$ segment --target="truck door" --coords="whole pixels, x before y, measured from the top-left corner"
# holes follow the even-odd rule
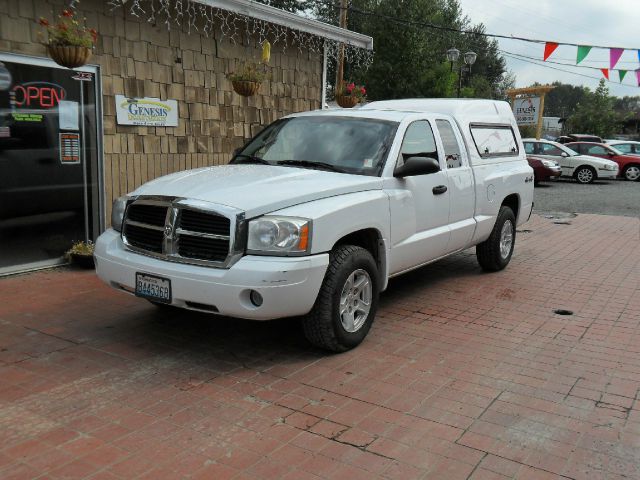
[[[449,201],[448,182],[442,159],[438,154],[434,135],[430,122],[426,120],[419,120],[410,124],[406,130],[400,151],[395,163],[400,165],[407,158],[413,156],[427,156],[438,159],[442,170],[433,174],[388,179],[388,183],[385,187],[390,196],[391,222],[391,251],[390,274],[397,273],[446,255],[450,232],[448,224],[449,212]]]
[[[449,225],[451,233],[447,249],[447,253],[462,249],[468,246],[475,230],[476,223],[474,218],[475,204],[475,197],[473,173],[469,164],[469,160],[458,128],[447,119],[437,119],[436,124],[442,143],[442,153],[445,160],[449,191]]]

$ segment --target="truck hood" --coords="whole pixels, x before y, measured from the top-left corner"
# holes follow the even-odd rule
[[[172,174],[150,181],[137,189],[130,195],[152,195],[181,197],[234,207],[243,211],[250,218],[291,206],[333,196],[382,188],[382,178],[376,177],[348,174],[304,168],[262,165],[225,165],[185,171]]]

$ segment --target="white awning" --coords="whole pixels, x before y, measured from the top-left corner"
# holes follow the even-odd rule
[[[373,38],[368,36],[315,20],[303,17],[296,14],[250,0],[193,0],[194,2],[254,18],[332,40],[368,50],[373,50]]]

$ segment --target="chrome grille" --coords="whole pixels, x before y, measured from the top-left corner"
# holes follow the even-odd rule
[[[123,225],[123,241],[128,248],[140,253],[177,262],[227,267],[242,255],[242,251],[234,251],[234,234],[237,222],[244,218],[242,214],[226,207],[213,206],[217,211],[209,210],[209,206],[203,202],[191,201],[185,199],[161,197],[137,197],[127,208]]]

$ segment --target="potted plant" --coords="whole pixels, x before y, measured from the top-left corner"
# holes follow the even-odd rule
[[[266,80],[268,76],[267,71],[267,65],[270,60],[270,54],[271,46],[269,42],[265,41],[263,45],[262,56],[262,60],[261,64],[251,63],[244,63],[242,67],[239,71],[228,74],[227,77],[232,83],[234,91],[240,95],[248,97],[257,94],[262,82]]]
[[[66,8],[58,17],[57,23],[51,23],[45,18],[41,17],[39,21],[40,25],[44,28],[47,34],[47,39],[43,42],[46,47],[51,58],[59,65],[69,68],[76,68],[85,65],[91,57],[97,38],[97,33],[95,29],[82,25],[75,17],[74,11]]]
[[[83,241],[74,242],[71,248],[66,253],[67,259],[74,264],[86,268],[94,268],[94,261],[93,257],[94,249],[94,243],[90,240],[85,242]]]
[[[337,90],[335,95],[335,99],[339,106],[343,108],[352,108],[365,98],[366,92],[364,85],[357,85],[353,82],[342,82],[342,83]]]

